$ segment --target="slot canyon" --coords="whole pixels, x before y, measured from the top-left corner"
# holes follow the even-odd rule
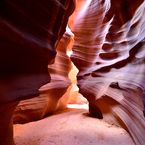
[[[145,60],[145,0],[24,0],[1,0],[0,5],[0,145],[114,145],[118,144],[123,145],[145,145]]]

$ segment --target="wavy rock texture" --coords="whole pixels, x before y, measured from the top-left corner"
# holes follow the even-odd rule
[[[91,114],[108,122],[113,123],[117,125],[122,127],[128,131],[133,139],[136,145],[143,145],[145,141],[144,135],[145,133],[145,120],[143,114],[143,104],[142,99],[143,90],[145,87],[145,14],[145,2],[142,0],[117,0],[90,0],[84,1],[78,0],[76,5],[83,7],[77,9],[73,16],[71,17],[69,25],[72,29],[75,36],[75,42],[73,46],[73,53],[71,58],[75,65],[79,70],[77,77],[78,82],[78,86],[82,95],[88,99],[89,103],[89,109]]]
[[[67,55],[67,50],[71,50],[73,42],[73,35],[67,26],[67,29],[65,33],[59,42],[56,49],[57,53],[55,58],[48,66],[48,70],[50,74],[51,80],[51,82],[45,85],[40,88],[40,93],[41,91],[40,96],[29,99],[20,101],[15,110],[13,116],[13,122],[16,123],[26,123],[31,121],[38,120],[44,118],[44,116],[52,114],[56,111],[62,109],[67,108],[67,104],[82,104],[87,103],[87,101],[82,95],[78,93],[78,89],[76,85],[76,75],[78,72],[72,64],[71,60],[70,59]]]
[[[145,89],[143,92],[143,98],[144,110],[143,111],[145,117]]]
[[[40,88],[40,95],[41,96],[30,99],[21,101],[16,108],[14,114],[14,122],[19,123],[24,123],[36,120],[41,119],[46,115],[53,114],[56,110],[66,108],[67,106],[68,101],[69,97],[69,92],[71,88],[71,86],[68,90],[68,88],[71,84],[71,82],[69,78],[68,79],[68,75],[72,67],[70,58],[66,55],[67,47],[73,38],[73,36],[67,30],[59,42],[56,49],[57,53],[55,58],[48,66],[48,70],[50,74],[51,78],[51,82],[45,85]]]
[[[69,15],[73,12],[74,8],[74,0],[65,0],[61,1],[51,0],[47,1],[43,0],[30,0],[20,1],[2,0],[0,3],[0,47],[1,51],[0,56],[0,114],[3,114],[0,119],[0,124],[2,124],[0,127],[0,145],[13,145],[13,124],[12,117],[13,111],[20,100],[31,98],[39,95],[39,88],[50,81],[50,77],[48,71],[47,65],[55,56],[56,52],[55,47],[65,31],[65,30]]]
[[[72,68],[69,74],[69,78],[71,79],[72,85],[70,86],[71,88],[69,92],[69,99],[68,104],[87,104],[88,103],[87,99],[82,96],[79,92],[79,90],[76,84],[77,84],[77,80],[76,75],[77,77],[78,70],[73,64],[72,62]]]

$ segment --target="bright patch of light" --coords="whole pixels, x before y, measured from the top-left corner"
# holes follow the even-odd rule
[[[74,34],[73,34],[67,24],[66,28],[66,32],[74,37]]]
[[[89,110],[87,109],[89,109],[88,104],[82,104],[84,105],[76,104],[68,104],[67,107],[70,108],[83,109]]]
[[[73,52],[71,51],[67,51],[67,55],[70,57]]]

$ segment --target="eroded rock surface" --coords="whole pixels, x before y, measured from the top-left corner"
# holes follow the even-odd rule
[[[48,70],[50,74],[51,80],[51,82],[45,85],[40,88],[40,95],[37,97],[26,100],[21,101],[16,108],[14,114],[14,122],[17,123],[24,123],[36,120],[41,119],[46,115],[53,114],[56,110],[66,108],[69,98],[69,92],[71,88],[71,86],[68,90],[68,88],[71,84],[71,82],[68,76],[69,73],[72,67],[71,61],[67,54],[66,55],[67,47],[73,38],[73,36],[67,30],[59,42],[56,49],[57,53],[55,59],[54,59],[50,62],[48,66]]]
[[[13,111],[17,105],[20,100],[28,99],[40,95],[39,88],[50,81],[50,77],[47,66],[50,61],[54,58],[56,53],[55,48],[63,34],[65,30],[69,15],[73,12],[74,8],[74,0],[62,0],[64,1],[51,0],[47,1],[43,0],[29,1],[30,0],[20,1],[2,0],[0,3],[0,51],[1,49],[0,58],[0,114],[5,114],[0,117],[0,133],[0,145],[13,145],[13,132],[12,128],[13,123],[12,118]]]
[[[71,58],[75,65],[79,70],[77,77],[78,82],[78,86],[82,95],[87,98],[90,103],[90,113],[100,118],[102,118],[109,123],[113,123],[126,129],[130,134],[134,141],[138,145],[143,145],[145,141],[144,135],[145,133],[145,120],[143,114],[143,90],[145,86],[145,14],[145,4],[144,0],[118,0],[120,1],[112,0],[86,0],[82,2],[78,0],[77,4],[81,6],[81,9],[78,8],[74,14],[75,15],[70,21],[70,25],[72,28],[75,38],[74,37],[75,42],[73,46],[73,53]],[[84,3],[85,5],[81,4]]]

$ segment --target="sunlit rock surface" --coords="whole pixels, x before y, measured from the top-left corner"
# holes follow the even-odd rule
[[[74,38],[75,42],[73,46],[73,53],[71,57],[72,61],[79,70],[77,77],[78,82],[78,86],[82,95],[87,98],[90,103],[89,105],[91,114],[99,118],[103,118],[107,122],[115,124],[122,127],[128,131],[136,144],[139,145],[143,145],[145,141],[145,120],[143,114],[143,90],[145,86],[145,2],[142,0],[90,0],[85,1],[78,0],[77,5],[82,7],[76,10],[70,20],[69,26],[71,27],[73,32],[75,36]]]
[[[86,98],[83,97],[79,92],[79,90],[76,84],[77,84],[77,79],[76,77],[78,73],[78,70],[72,62],[71,60],[71,62],[72,66],[70,71],[68,75],[68,76],[71,81],[71,86],[69,87],[67,95],[69,96],[69,99],[68,104],[86,104],[87,102]],[[72,53],[72,47],[74,43],[74,35],[71,31],[70,28],[69,30],[71,34],[73,39],[72,38],[68,46],[67,47],[67,55],[70,57]],[[67,28],[68,30],[68,27]]]
[[[74,8],[74,0],[65,0],[61,1],[51,0],[47,1],[41,0],[33,1],[35,0],[29,1],[30,0],[20,1],[2,0],[0,3],[0,61],[0,112],[1,116],[0,121],[0,145],[13,145],[13,132],[12,128],[13,123],[12,118],[13,111],[20,100],[31,98],[39,95],[39,88],[50,81],[50,77],[49,75],[47,66],[50,61],[54,58],[56,53],[55,48],[59,41],[65,31],[66,26],[69,15],[73,12]]]
[[[87,99],[82,96],[79,92],[79,90],[76,84],[77,84],[77,78],[76,78],[78,71],[76,67],[72,64],[72,68],[69,74],[69,78],[71,79],[72,85],[70,86],[71,88],[69,94],[69,99],[68,104],[87,104],[88,103]]]
[[[59,42],[56,49],[57,53],[55,59],[50,62],[48,66],[48,70],[50,74],[51,80],[51,82],[45,85],[40,88],[40,95],[41,96],[30,99],[21,101],[16,108],[14,114],[14,122],[17,123],[23,123],[41,119],[46,115],[52,114],[55,110],[66,108],[67,106],[68,101],[69,97],[69,93],[71,88],[69,89],[67,88],[71,85],[71,81],[68,76],[68,75],[72,67],[71,61],[67,54],[66,55],[67,47],[73,38],[72,34],[66,31],[65,33]]]
[[[55,58],[48,66],[48,70],[50,74],[51,80],[51,82],[45,85],[40,88],[40,95],[37,97],[25,100],[22,100],[17,106],[14,112],[13,119],[14,123],[26,123],[31,121],[38,120],[44,118],[44,116],[49,115],[53,113],[58,110],[62,109],[67,108],[67,104],[85,104],[88,102],[87,101],[82,95],[78,93],[78,89],[76,85],[76,76],[78,72],[78,71],[72,63],[68,55],[67,54],[67,50],[69,50],[72,48],[73,40],[73,35],[67,26],[67,29],[65,33],[58,44],[56,49],[57,53]]]

